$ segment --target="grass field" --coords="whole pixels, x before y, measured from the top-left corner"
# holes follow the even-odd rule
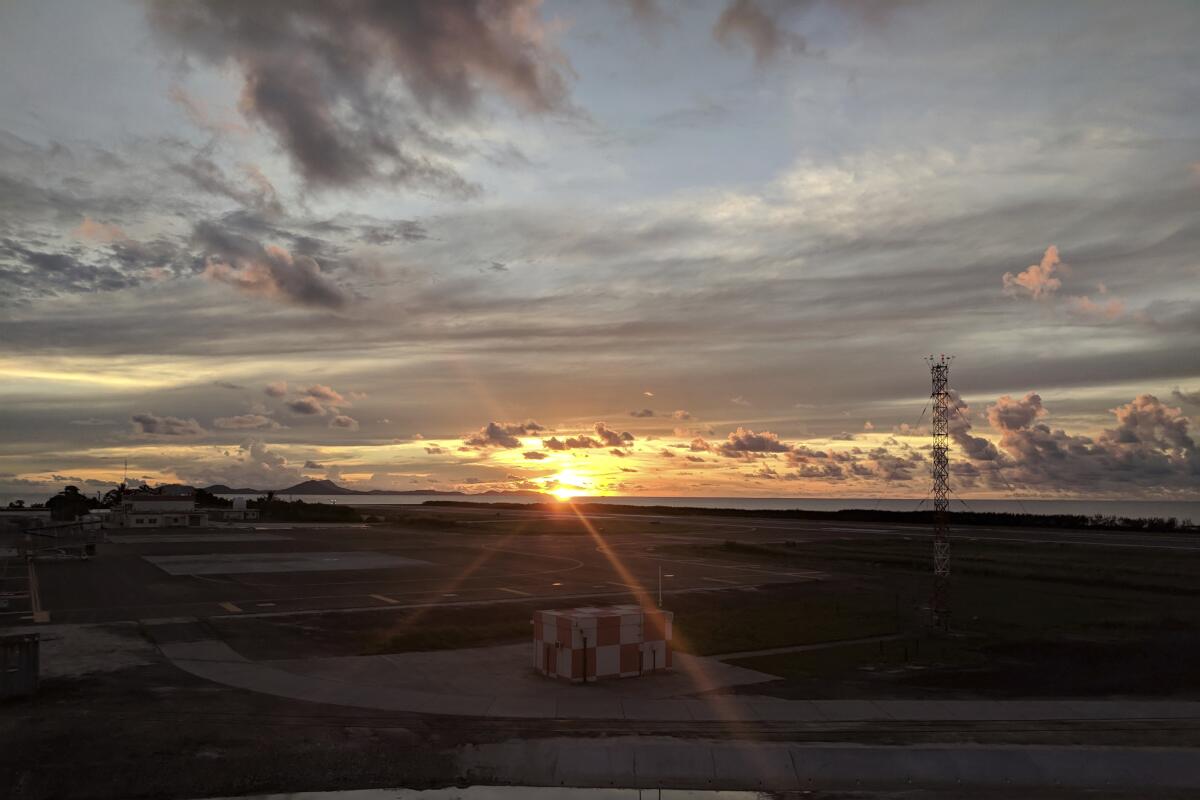
[[[1186,551],[1174,552],[1043,546],[1035,548],[997,543],[955,543],[951,588],[952,636],[932,637],[924,627],[929,589],[927,541],[890,540],[767,546],[727,542],[704,548],[689,548],[689,554],[764,562],[764,558],[859,576],[870,596],[898,596],[897,630],[905,636],[883,645],[858,645],[745,659],[733,663],[785,678],[769,690],[782,696],[918,695],[925,696],[1200,696],[1200,559]],[[855,630],[854,615],[842,614],[843,631]],[[870,636],[870,624],[857,626],[860,636]]]

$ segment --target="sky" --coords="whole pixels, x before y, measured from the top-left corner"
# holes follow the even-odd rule
[[[373,2],[15,0],[0,5],[0,496],[40,496],[72,482],[90,493],[121,480],[279,488],[313,477],[360,489],[538,490],[562,495],[924,497],[929,487],[929,355],[953,354],[952,487],[959,497],[1200,498],[1200,76],[1200,5],[1190,2],[901,2],[893,0],[714,0]]]

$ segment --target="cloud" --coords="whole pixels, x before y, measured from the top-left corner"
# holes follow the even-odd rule
[[[306,460],[303,467],[304,469],[308,469],[323,470],[324,466],[317,462],[312,460]]]
[[[1004,478],[993,481],[1045,490],[1129,491],[1134,486],[1193,489],[1200,470],[1200,454],[1190,433],[1190,420],[1177,408],[1168,407],[1152,394],[1140,394],[1132,401],[1111,410],[1116,426],[1104,430],[1097,438],[1071,434],[1038,421],[1048,414],[1037,393],[1030,393],[1021,401],[1004,396],[989,408],[989,420],[1001,433],[1000,447],[1006,456],[997,466]]]
[[[267,416],[260,414],[246,414],[229,417],[222,417],[214,419],[213,424],[217,429],[236,430],[273,430],[282,427],[279,423]]]
[[[1014,296],[1025,295],[1037,300],[1050,298],[1061,286],[1061,281],[1055,274],[1062,263],[1056,246],[1050,245],[1046,250],[1039,264],[1032,265],[1016,275],[1006,272],[1001,279],[1006,293]]]
[[[0,238],[0,279],[3,283],[2,294],[22,293],[33,296],[57,295],[65,292],[82,293],[123,290],[139,285],[146,276],[140,269],[128,270],[123,263],[119,269],[107,263],[90,263],[82,258],[83,253],[76,250],[69,252],[52,252],[41,248],[38,237],[31,241],[32,247],[8,238]],[[10,269],[3,266],[6,261],[18,263],[25,269]]]
[[[358,421],[351,417],[343,414],[337,414],[329,421],[329,427],[350,430],[359,430],[359,425]]]
[[[249,439],[220,461],[195,463],[179,466],[173,470],[183,482],[199,486],[221,483],[232,486],[247,486],[259,489],[281,489],[296,483],[304,478],[300,470],[290,466],[286,457],[258,439]]]
[[[585,434],[568,437],[562,440],[554,436],[543,440],[542,445],[549,450],[562,451],[572,449],[592,449],[605,447],[618,448],[624,447],[635,440],[634,435],[628,431],[618,432],[610,428],[603,422],[596,422],[593,427],[596,437]],[[627,455],[623,452],[618,455]]]
[[[739,395],[731,398],[729,402],[735,405],[746,407],[750,406],[751,402],[745,398]]]
[[[326,276],[315,259],[307,255],[295,255],[276,245],[262,245],[239,234],[228,232],[209,222],[202,222],[194,228],[192,241],[204,254],[204,275],[212,281],[229,285],[247,294],[279,300],[298,305],[336,310],[348,304],[350,295]]]
[[[192,123],[198,127],[210,131],[215,134],[221,134],[232,133],[245,134],[249,132],[245,126],[233,121],[216,118],[205,103],[178,84],[173,84],[168,91],[168,97],[181,108]]]
[[[363,242],[374,245],[385,245],[396,241],[413,242],[422,241],[429,238],[428,233],[422,224],[414,220],[398,220],[387,225],[365,225],[360,228],[360,237]]]
[[[450,166],[435,157],[437,141],[421,124],[421,116],[436,121],[472,118],[486,87],[523,110],[538,113],[564,109],[567,103],[566,60],[549,43],[534,0],[465,0],[449,3],[438,0],[416,0],[404,3],[227,3],[219,0],[185,3],[148,3],[150,25],[168,46],[220,69],[232,68],[242,79],[241,114],[269,130],[304,180],[314,185],[343,186],[374,180],[430,187],[464,195],[472,189]]]
[[[1196,405],[1200,405],[1200,391],[1186,391],[1177,386],[1172,389],[1172,396],[1182,403]]]
[[[288,385],[286,381],[275,381],[265,385],[263,391],[268,396],[277,398],[285,396],[288,390]]]
[[[85,215],[82,222],[72,231],[77,238],[96,242],[107,243],[128,238],[123,230],[118,225],[101,223]]]
[[[158,416],[149,412],[133,415],[131,419],[136,431],[144,434],[168,436],[191,436],[200,435],[206,432],[200,424],[193,418],[183,419],[171,416]]]
[[[308,396],[332,405],[337,406],[347,405],[348,403],[344,396],[329,386],[320,384],[316,384],[307,388],[304,393]]]
[[[538,451],[527,451],[523,453],[524,458],[530,460],[540,460],[544,459],[548,457],[545,453]]]
[[[326,413],[323,405],[313,397],[304,397],[284,403],[294,413],[300,415],[318,415]]]
[[[247,387],[229,381],[219,380],[215,380],[211,383],[216,387],[232,390],[243,390]]]
[[[1145,444],[1159,450],[1172,451],[1183,454],[1195,452],[1196,444],[1189,434],[1190,419],[1183,414],[1180,409],[1166,406],[1155,396],[1148,394],[1140,394],[1129,403],[1110,410],[1116,417],[1117,427],[1105,432],[1102,441],[1109,441],[1120,444]]]
[[[514,448],[522,446],[518,436],[534,434],[544,430],[544,426],[530,420],[523,423],[504,423],[490,422],[477,432],[470,435],[463,440],[467,446],[483,448],[491,447]]]
[[[1103,302],[1094,302],[1088,295],[1070,297],[1067,301],[1067,307],[1070,312],[1081,317],[1097,319],[1112,320],[1119,318],[1124,314],[1126,309],[1125,304],[1121,299],[1113,298]]]
[[[656,28],[662,25],[665,19],[664,11],[656,0],[623,0],[623,4],[627,7],[633,20],[640,25],[652,28]]]
[[[761,433],[757,433],[752,430],[739,427],[734,431],[730,433],[725,441],[715,446],[715,451],[727,457],[737,457],[749,454],[772,453],[785,453],[791,451],[791,446],[781,441],[776,433],[765,431]]]
[[[955,390],[950,389],[951,408],[955,411],[948,422],[947,430],[951,438],[971,460],[992,461],[999,458],[999,452],[990,440],[972,434],[973,425],[970,420],[972,413],[968,405]],[[914,435],[912,431],[902,430],[901,435]],[[906,425],[901,429],[907,429]]]
[[[717,42],[727,47],[748,46],[753,51],[756,62],[761,68],[782,53],[802,53],[807,49],[804,37],[783,28],[777,17],[768,12],[755,0],[733,0],[723,11],[713,27],[713,36]]]
[[[596,434],[604,446],[620,448],[636,439],[630,432],[626,431],[619,433],[612,429],[608,428],[605,422],[596,422],[593,427]]]
[[[1008,395],[1004,395],[997,399],[996,403],[988,407],[987,412],[988,419],[993,428],[1002,431],[1016,430],[1030,426],[1035,421],[1047,413],[1042,403],[1041,397],[1036,393],[1030,392],[1023,399],[1017,400]]]
[[[631,417],[638,418],[650,418],[655,416],[655,412],[650,409],[642,409],[640,410],[634,410],[629,412]]]
[[[551,450],[561,451],[571,449],[578,449],[599,448],[605,446],[603,442],[586,435],[581,435],[576,437],[569,437],[564,440],[560,440],[555,437],[543,440],[543,446]]]
[[[685,410],[676,410],[671,414],[672,419],[679,421],[688,421],[694,419],[693,415],[689,412]]]
[[[274,185],[257,166],[246,163],[239,166],[241,178],[231,178],[212,160],[202,155],[195,155],[189,162],[174,164],[174,169],[189,180],[198,188],[208,193],[229,198],[242,205],[273,215],[281,215],[283,210]]]

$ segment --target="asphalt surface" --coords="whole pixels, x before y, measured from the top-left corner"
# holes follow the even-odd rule
[[[568,603],[583,597],[627,598],[640,592],[657,593],[659,568],[662,564],[664,593],[711,590],[824,579],[821,572],[695,558],[661,557],[654,551],[661,545],[723,540],[717,528],[692,535],[678,524],[655,531],[655,535],[626,534],[604,538],[602,523],[595,534],[505,536],[485,533],[410,530],[378,527],[275,525],[246,529],[244,542],[233,529],[219,528],[211,540],[202,540],[195,529],[129,536],[118,534],[93,559],[38,561],[35,566],[38,605],[52,622],[100,622],[193,616],[262,615],[379,609],[428,605],[486,604],[548,599]],[[18,624],[31,615],[27,609],[0,614],[0,624]],[[371,566],[364,569],[311,568],[333,560]],[[264,540],[264,531],[276,538]]]
[[[450,605],[485,605],[534,601],[569,605],[590,597],[620,602],[636,596],[653,597],[661,585],[664,595],[837,579],[822,572],[778,565],[687,556],[659,551],[666,546],[718,544],[729,539],[747,543],[849,541],[886,538],[919,541],[930,538],[928,529],[917,526],[737,517],[589,514],[585,527],[568,511],[548,517],[576,527],[569,534],[501,533],[493,527],[548,518],[536,512],[462,508],[419,507],[411,510],[432,519],[454,518],[453,527],[267,524],[232,529],[112,532],[94,560],[39,560],[30,574],[34,591],[0,614],[0,626],[30,623],[34,606],[41,622],[98,622],[187,617],[262,616]],[[1149,534],[961,526],[952,532],[957,540],[1043,546],[1155,551],[1200,551],[1200,538],[1185,534]]]

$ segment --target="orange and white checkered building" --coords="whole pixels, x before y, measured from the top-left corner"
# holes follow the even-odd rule
[[[635,604],[604,607],[584,607],[572,609],[536,611],[533,616],[533,667],[544,675],[580,682],[612,677],[629,677],[672,669],[672,612],[645,608]]]

